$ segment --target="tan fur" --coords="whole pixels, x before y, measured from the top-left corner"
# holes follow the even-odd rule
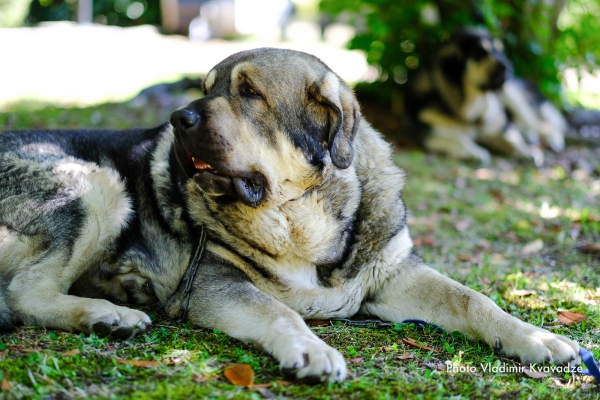
[[[205,128],[200,128],[203,137],[222,138],[235,165],[253,168],[268,177],[268,194],[260,205],[252,207],[239,203],[220,204],[191,180],[188,184],[190,213],[193,219],[205,225],[218,241],[209,243],[207,250],[247,277],[249,282],[223,281],[216,271],[231,271],[225,266],[203,272],[197,277],[189,311],[191,322],[219,329],[238,339],[258,344],[279,360],[284,371],[291,370],[296,378],[311,377],[321,380],[335,381],[345,378],[345,367],[341,356],[311,334],[298,318],[349,317],[358,311],[397,323],[407,319],[420,319],[483,341],[507,354],[525,361],[540,362],[549,357],[560,364],[578,360],[578,347],[575,342],[525,323],[507,314],[486,297],[432,270],[413,255],[409,229],[404,223],[405,210],[399,196],[406,176],[393,164],[391,148],[367,122],[361,120],[354,95],[341,80],[311,56],[289,51],[262,49],[231,57],[215,67],[220,77],[230,70],[232,84],[229,93],[210,97],[204,105],[213,115]],[[262,132],[273,130],[269,117],[285,112],[283,106],[295,102],[293,109],[323,123],[326,118],[336,120],[335,110],[343,110],[340,130],[351,145],[352,162],[345,168],[334,166],[332,153],[325,157],[323,169],[317,174],[300,148],[293,146],[285,132],[278,130],[273,141],[266,140]],[[251,82],[262,98],[243,99],[235,94],[242,80]],[[350,220],[339,219],[338,215],[355,215],[354,243],[349,246],[345,234]],[[344,262],[332,270],[324,283],[318,271],[319,266],[336,260]],[[171,313],[178,312],[179,291],[167,305]],[[217,298],[207,293],[219,286]],[[348,246],[345,262],[340,250]],[[301,101],[307,91],[311,101]],[[430,113],[431,120],[443,117]],[[220,87],[218,78],[212,87]],[[249,116],[241,110],[252,110]]]

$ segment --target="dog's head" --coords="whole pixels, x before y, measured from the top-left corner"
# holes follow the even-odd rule
[[[313,56],[296,51],[268,48],[262,48],[234,54],[215,66],[208,74],[203,85],[205,96],[174,112],[170,118],[175,132],[175,151],[179,162],[187,176],[195,181],[204,194],[223,204],[238,202],[254,207],[264,204],[276,205],[300,195],[310,187],[319,183],[331,168],[345,169],[351,165],[353,158],[353,142],[360,119],[359,107],[350,88],[320,60]]]
[[[447,79],[457,84],[474,87],[484,91],[500,89],[512,72],[512,65],[503,52],[503,45],[500,40],[491,36],[487,31],[479,29],[465,29],[453,34],[450,40],[440,48],[436,61]]]

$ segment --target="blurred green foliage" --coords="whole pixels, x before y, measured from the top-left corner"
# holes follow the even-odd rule
[[[94,22],[110,25],[125,26],[132,26],[144,24],[151,24],[156,25],[160,24],[160,0],[93,0],[93,10]],[[34,24],[45,21],[75,20],[77,11],[77,0],[32,0],[28,17],[26,22],[29,24]]]
[[[22,25],[23,21],[27,15],[29,4],[31,0],[0,0],[0,28],[9,27],[14,27]]]
[[[516,75],[530,79],[538,83],[545,94],[556,101],[560,96],[559,73],[563,68],[573,66],[596,67],[600,56],[599,38],[600,0],[406,0],[321,0],[320,7],[322,11],[351,22],[357,27],[357,34],[350,43],[350,48],[365,50],[369,63],[379,70],[379,78],[369,86],[388,99],[401,92],[404,84],[418,66],[427,63],[439,44],[449,39],[451,33],[461,28],[469,26],[484,26],[492,33],[504,41],[507,54],[514,64]]]

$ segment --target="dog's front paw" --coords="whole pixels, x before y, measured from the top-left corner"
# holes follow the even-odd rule
[[[311,384],[325,382],[333,382],[345,380],[347,369],[343,357],[339,352],[317,338],[306,335],[300,337],[290,338],[285,348],[280,351],[279,361],[282,372],[287,376],[293,379],[299,379]]]
[[[506,355],[519,358],[523,364],[535,363],[552,362],[559,365],[576,365],[580,363],[579,347],[576,342],[565,337],[550,332],[521,321],[516,330],[509,335],[503,340],[497,336],[494,341],[494,347]]]
[[[83,328],[82,330],[88,333],[94,333],[100,336],[110,336],[117,339],[126,339],[132,336],[139,331],[144,329],[151,324],[151,319],[144,313],[140,311],[115,305],[107,301],[101,300],[95,300],[95,304],[87,310],[83,315],[85,321],[82,321]]]

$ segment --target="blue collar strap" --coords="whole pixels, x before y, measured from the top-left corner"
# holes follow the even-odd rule
[[[588,370],[581,371],[582,374],[594,377],[595,381],[600,383],[600,371],[598,365],[595,360],[591,351],[589,351],[580,347],[580,354],[582,361]]]

